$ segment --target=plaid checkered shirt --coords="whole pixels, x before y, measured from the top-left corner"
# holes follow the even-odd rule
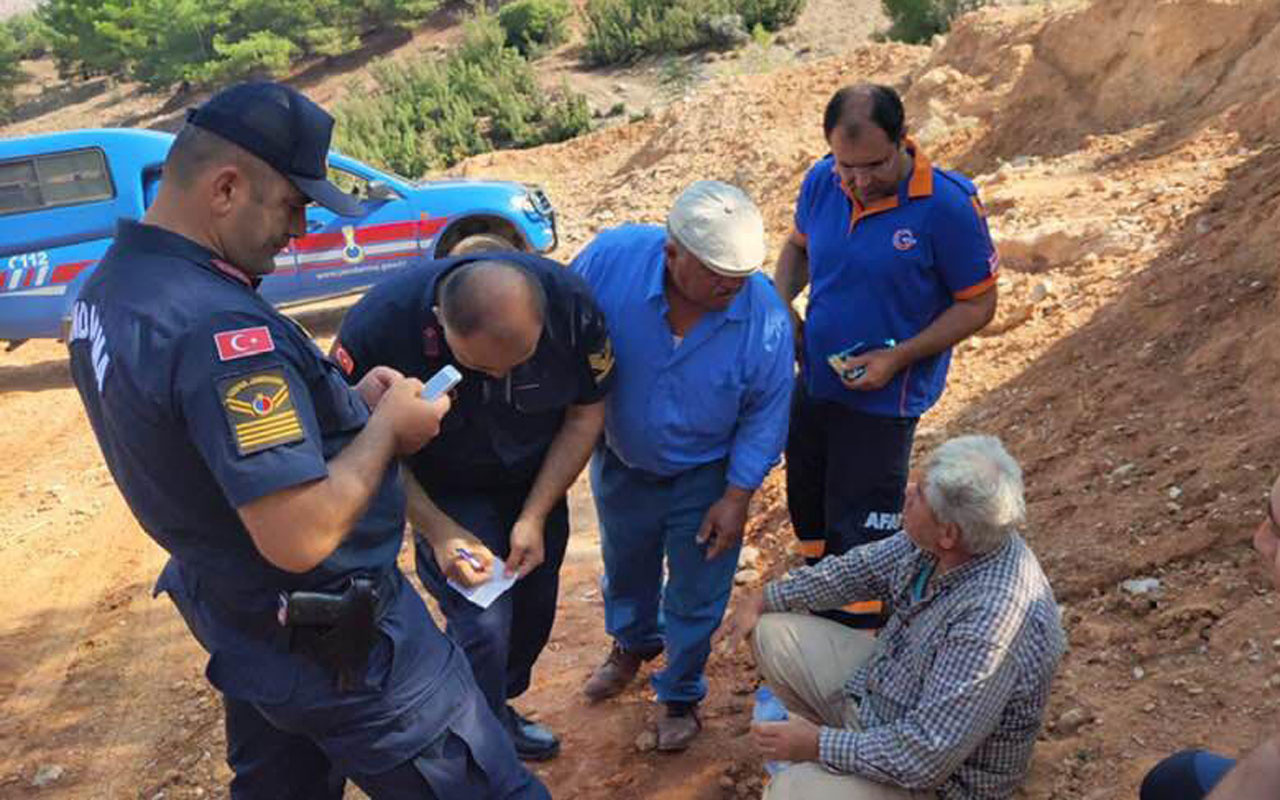
[[[820,761],[830,768],[912,790],[937,792],[938,800],[1000,800],[1011,797],[1025,777],[1047,703],[1052,677],[1066,647],[1059,611],[1050,586],[1034,555],[1017,534],[997,549],[933,578],[923,596],[913,601],[912,585],[924,569],[932,570],[937,559],[917,547],[904,532],[797,571],[765,588],[766,611],[827,610],[860,600],[879,599],[891,601],[894,613],[878,638],[872,657],[849,677],[843,689],[857,705],[861,730],[820,728]]]

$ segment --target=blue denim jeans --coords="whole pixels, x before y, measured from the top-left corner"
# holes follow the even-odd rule
[[[607,447],[599,446],[591,462],[590,479],[600,522],[605,575],[602,581],[607,632],[627,651],[652,651],[665,647],[666,666],[651,679],[660,701],[699,702],[707,693],[703,671],[710,652],[710,638],[720,622],[730,598],[740,545],[710,561],[706,559],[707,546],[694,540],[709,507],[722,497],[726,487],[724,460],[700,466],[671,477],[661,477],[627,467]],[[664,582],[664,557],[667,574]]]

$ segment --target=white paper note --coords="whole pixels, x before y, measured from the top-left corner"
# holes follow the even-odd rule
[[[517,574],[507,570],[503,564],[500,570],[489,581],[472,588],[466,588],[450,579],[447,584],[469,601],[483,609],[487,609],[493,602],[510,588],[517,581]]]

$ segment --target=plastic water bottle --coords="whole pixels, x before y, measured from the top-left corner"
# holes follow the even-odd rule
[[[776,722],[786,720],[789,716],[786,707],[772,692],[767,686],[761,686],[755,692],[752,718],[754,722]],[[792,762],[786,761],[769,761],[764,764],[767,775],[772,776],[790,766]]]

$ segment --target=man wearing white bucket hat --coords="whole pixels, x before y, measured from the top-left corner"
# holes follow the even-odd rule
[[[571,267],[591,285],[607,321],[614,350],[615,384],[606,406],[605,436],[593,456],[590,475],[602,532],[606,629],[614,641],[612,651],[583,688],[592,701],[622,693],[644,662],[666,651],[666,667],[651,678],[659,701],[667,707],[658,720],[658,750],[684,750],[701,729],[695,707],[707,692],[703,673],[712,637],[730,597],[750,497],[778,459],[785,441],[793,370],[792,330],[786,309],[759,268],[766,252],[760,211],[739,188],[715,181],[698,181],[678,196],[665,226],[631,225],[604,231],[577,256]]]

